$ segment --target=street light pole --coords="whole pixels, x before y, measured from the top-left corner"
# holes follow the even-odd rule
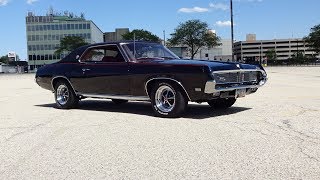
[[[231,41],[232,47],[232,60],[234,63],[234,27],[233,12],[233,2],[234,1],[230,0],[230,7],[231,21],[231,39],[232,43]]]
[[[35,59],[34,57],[36,57],[35,53],[34,54],[33,58],[34,58],[33,60],[34,60],[34,65],[33,70],[35,73],[36,60],[36,58]]]

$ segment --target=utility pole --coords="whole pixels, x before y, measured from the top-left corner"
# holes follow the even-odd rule
[[[232,47],[232,60],[234,63],[234,27],[233,12],[233,2],[234,1],[230,0],[230,7],[231,21],[231,39],[232,43],[231,41]]]

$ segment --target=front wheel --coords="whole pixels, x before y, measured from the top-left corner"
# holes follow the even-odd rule
[[[156,115],[157,116],[167,118],[173,118],[180,117],[184,112],[187,106],[188,101],[187,101],[185,97],[182,93],[179,87],[173,84],[166,83],[164,82],[160,82],[162,83],[157,83],[153,88],[151,94],[151,99],[152,107]]]
[[[221,99],[217,99],[209,101],[208,103],[212,108],[219,109],[226,109],[232,106],[236,102],[236,98],[228,98],[224,99],[220,98]]]
[[[68,109],[75,108],[78,104],[79,100],[78,98],[71,87],[67,82],[63,81],[59,81],[55,86],[55,99],[57,107],[63,109]]]

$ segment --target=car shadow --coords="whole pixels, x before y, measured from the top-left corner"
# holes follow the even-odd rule
[[[115,104],[111,101],[89,100],[84,100],[79,103],[78,110],[92,111],[109,112],[115,112],[133,114],[148,116],[154,117],[154,113],[149,102],[130,102],[123,104]],[[209,105],[205,104],[188,104],[188,108],[182,118],[199,119],[204,119],[235,114],[245,111],[249,110],[252,108],[240,107],[232,107],[224,110],[212,109]],[[52,108],[56,108],[55,102],[50,104],[35,105],[38,107]]]

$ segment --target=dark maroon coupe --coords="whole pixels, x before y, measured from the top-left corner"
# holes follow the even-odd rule
[[[56,103],[59,108],[67,109],[76,107],[80,99],[89,98],[100,98],[111,99],[115,104],[124,103],[129,100],[138,101],[151,101],[153,110],[157,116],[164,117],[180,117],[187,107],[188,101],[201,103],[206,101],[211,106],[215,108],[226,108],[230,107],[235,103],[236,99],[252,93],[256,92],[258,88],[266,83],[267,77],[265,70],[260,66],[245,64],[198,60],[182,60],[166,48],[160,44],[143,42],[116,42],[114,43],[108,43],[94,44],[78,48],[59,62],[45,66],[39,69],[36,74],[36,82],[43,88],[54,92]]]

